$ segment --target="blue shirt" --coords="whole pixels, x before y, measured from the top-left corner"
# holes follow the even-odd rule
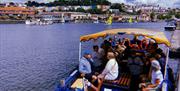
[[[79,62],[79,72],[86,74],[93,72],[92,71],[90,62],[84,57],[82,57]],[[91,60],[92,62],[94,61],[92,60]]]

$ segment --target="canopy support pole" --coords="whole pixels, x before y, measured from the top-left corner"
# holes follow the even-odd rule
[[[81,58],[81,41],[79,44],[79,62]]]
[[[164,74],[164,80],[168,79],[167,76],[168,78],[167,74],[168,76],[167,72],[167,68],[169,59],[169,48],[167,48],[166,53],[166,62]],[[167,91],[167,84],[168,83],[164,82],[162,87],[162,91]]]
[[[167,69],[169,58],[169,48],[167,48],[166,53],[166,63],[165,67],[164,78],[166,78],[167,73]]]

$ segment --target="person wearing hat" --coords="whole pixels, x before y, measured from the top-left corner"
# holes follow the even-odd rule
[[[146,86],[145,85],[143,86],[146,87],[141,90],[146,91],[157,89],[159,85],[163,82],[163,74],[162,74],[160,65],[158,61],[153,57],[150,58],[151,64],[151,71],[152,69],[151,76],[151,84],[150,84]]]
[[[152,74],[151,75],[151,83],[154,84],[158,85],[162,83],[161,82],[163,81],[163,75],[162,74],[160,65],[158,61],[156,60],[152,60],[154,61],[151,61]]]
[[[79,61],[79,71],[82,77],[83,77],[88,80],[85,81],[85,85],[88,86],[88,90],[89,88],[92,89],[94,91],[100,91],[99,88],[99,87],[94,86],[91,82],[95,83],[92,81],[97,79],[97,78],[94,74],[93,70],[94,66],[94,62],[91,55],[93,54],[88,50],[86,50],[83,52],[83,56]],[[97,80],[98,82],[99,85],[99,80]]]
[[[79,72],[84,76],[85,76],[86,79],[91,80],[93,75],[92,72],[93,74],[93,67],[94,69],[93,64],[94,66],[93,62],[94,62],[92,58],[91,53],[89,50],[85,50],[83,53],[83,57],[79,60]]]

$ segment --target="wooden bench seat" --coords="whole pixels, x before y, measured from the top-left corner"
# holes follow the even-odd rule
[[[119,76],[119,78],[115,80],[110,80],[112,81],[108,80],[105,80],[103,84],[106,85],[110,86],[123,88],[128,89],[129,89],[131,80],[131,75],[127,73],[121,73]]]

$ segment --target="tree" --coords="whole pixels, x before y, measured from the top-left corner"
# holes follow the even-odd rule
[[[116,3],[114,4],[109,8],[114,9],[119,9],[119,11],[124,12],[125,11],[124,8],[123,4]]]
[[[176,13],[175,16],[176,18],[180,18],[180,12],[178,13]]]
[[[78,8],[77,7],[76,12],[84,12],[86,11],[82,8]]]
[[[165,18],[163,14],[160,14],[156,17],[160,20],[164,20]]]
[[[156,17],[161,20],[167,19],[171,19],[172,17],[172,15],[166,14],[167,15],[160,14]]]
[[[155,18],[155,13],[153,11],[150,15],[151,20],[152,22]]]
[[[137,13],[139,16],[142,12],[142,10],[138,10]]]
[[[9,3],[10,6],[14,6],[15,4],[12,2]]]
[[[95,8],[87,10],[88,13],[95,14],[101,14],[105,13],[100,10],[102,9]]]

